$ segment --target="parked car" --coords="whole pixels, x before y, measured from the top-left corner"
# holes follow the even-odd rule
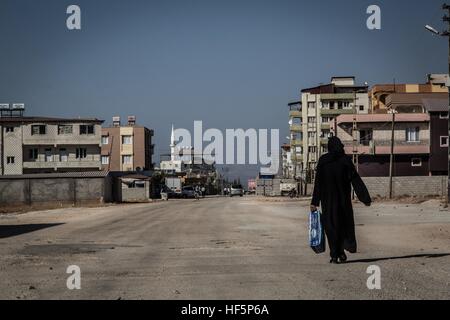
[[[182,190],[181,194],[182,198],[195,198],[195,191],[193,187],[191,186],[186,186],[182,188]]]
[[[230,197],[237,196],[243,197],[244,191],[241,185],[232,185],[231,188],[230,193]]]

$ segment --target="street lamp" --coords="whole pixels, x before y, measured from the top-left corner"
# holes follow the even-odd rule
[[[429,31],[437,35],[440,35],[440,32],[436,30],[436,29],[429,25],[426,25],[425,28]]]

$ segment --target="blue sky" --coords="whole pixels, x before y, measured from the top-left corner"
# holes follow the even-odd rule
[[[171,125],[192,129],[194,120],[202,120],[205,127],[224,128],[280,128],[280,138],[288,135],[287,103],[298,98],[300,89],[327,82],[334,75],[355,75],[359,83],[390,83],[395,77],[397,82],[424,82],[427,73],[447,73],[447,41],[429,33],[422,26],[433,23],[438,29],[443,29],[441,0],[405,1],[367,1],[363,0],[317,1],[213,0],[205,1],[185,0],[145,1],[89,0],[0,0],[0,38],[2,42],[0,53],[0,102],[22,102],[27,105],[27,115],[37,115],[77,117],[92,116],[111,121],[111,116],[135,114],[139,123],[154,129],[157,154],[168,151]],[[66,7],[77,3],[82,9],[82,31],[69,31],[66,27]],[[371,31],[366,28],[366,8],[372,4],[380,5],[382,12],[382,31]]]

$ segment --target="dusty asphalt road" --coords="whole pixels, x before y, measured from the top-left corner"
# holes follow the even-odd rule
[[[375,203],[372,208],[355,205],[359,253],[350,257],[351,263],[343,265],[329,265],[328,254],[315,255],[307,244],[307,202],[279,202],[245,197],[241,198],[216,198],[196,200],[183,200],[101,208],[73,208],[0,216],[0,299],[271,299],[450,299],[450,213],[439,207],[438,202],[428,202],[420,205],[388,204]],[[70,265],[79,265],[82,273],[81,290],[67,290],[66,285],[66,268]],[[381,290],[367,290],[367,266],[374,264],[381,268]]]

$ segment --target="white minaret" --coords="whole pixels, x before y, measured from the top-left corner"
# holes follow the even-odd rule
[[[176,160],[175,157],[175,146],[176,148],[175,140],[174,127],[172,123],[171,138],[170,146],[171,154],[171,160],[172,162]]]

